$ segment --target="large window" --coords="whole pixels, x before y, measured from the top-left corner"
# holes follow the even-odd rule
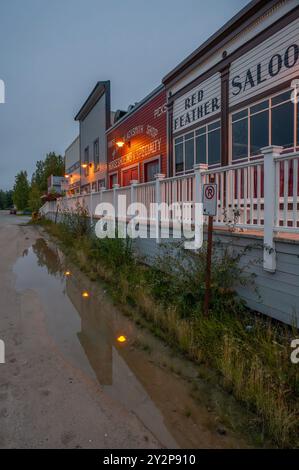
[[[294,148],[296,145],[295,119],[296,107],[291,100],[291,90],[271,97],[243,110],[236,112],[231,115],[231,144],[232,160],[238,160],[245,159],[256,156],[261,154],[261,148],[270,145],[278,145],[287,148]]]
[[[219,164],[221,159],[221,147],[220,124],[219,120],[210,124],[203,126],[196,130],[179,137],[174,140],[175,173],[191,172],[195,163],[205,163],[211,165]]]

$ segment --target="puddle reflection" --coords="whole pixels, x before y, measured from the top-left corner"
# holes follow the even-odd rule
[[[66,266],[62,253],[55,246],[39,238],[34,245],[17,262],[14,267],[17,290],[22,291],[30,289],[37,293],[42,304],[48,333],[54,339],[58,349],[71,364],[98,381],[107,394],[119,402],[138,417],[165,447],[223,447],[214,429],[213,419],[208,413],[201,410],[190,396],[190,391],[185,382],[165,368],[161,367],[165,353],[164,346],[146,332],[140,330],[114,307],[101,288],[87,281],[85,277],[73,267]],[[151,355],[140,348],[135,348],[136,340],[140,343],[146,339],[147,345],[152,340],[151,349],[162,358],[160,365],[151,360]],[[87,290],[91,295],[87,298],[83,298],[81,293]],[[64,275],[68,270],[72,275]]]

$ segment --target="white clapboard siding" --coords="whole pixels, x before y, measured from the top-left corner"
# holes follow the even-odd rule
[[[210,101],[214,98],[218,98],[218,102],[220,109],[209,113],[208,115],[193,121],[190,123],[181,127],[179,124],[175,131],[177,132],[183,129],[187,129],[194,124],[199,123],[203,120],[214,115],[220,112],[221,104],[221,77],[219,72],[211,77],[204,81],[194,88],[185,94],[180,97],[174,102],[173,113],[173,129],[174,125],[175,119],[180,118],[180,116],[184,115],[188,112],[192,113],[192,110]],[[199,92],[201,89],[203,92],[203,96],[202,100],[186,110],[185,107],[185,100],[190,97],[195,93]]]
[[[279,73],[273,77],[269,75],[268,70],[269,60],[276,54],[280,54],[284,59],[284,54],[288,47],[295,44],[299,46],[299,20],[298,18],[286,27],[273,35],[261,44],[257,46],[232,63],[230,71],[230,106],[233,106],[256,95],[287,81],[290,86],[290,81],[294,78],[299,76],[299,60],[292,68],[288,68],[283,64]],[[249,69],[255,82],[257,78],[257,65],[261,63],[262,79],[267,78],[263,82],[253,87],[247,86],[245,91],[242,91],[236,95],[233,95],[233,91],[237,91],[237,89],[232,87],[232,81],[234,77],[239,76],[239,80],[244,85],[246,74]],[[292,53],[289,58],[292,59]]]
[[[278,20],[298,5],[298,0],[283,0],[270,7],[265,13],[244,29],[234,36],[234,38],[229,41],[211,55],[179,80],[173,84],[170,90],[174,94],[199,76],[201,75],[217,64],[223,59],[222,55],[225,50],[229,55],[251,40],[260,33]]]

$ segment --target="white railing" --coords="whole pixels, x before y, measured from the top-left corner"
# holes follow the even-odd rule
[[[110,190],[103,189],[99,192],[75,196],[45,203],[40,212],[45,215],[49,212],[62,212],[67,209],[75,210],[78,204],[83,205],[88,209],[90,216],[94,216],[97,205],[102,202],[112,203],[118,216],[118,196],[125,196],[125,210],[133,202],[143,203],[146,208],[149,221],[159,226],[161,221],[178,220],[187,220],[194,224],[195,216],[195,203],[202,202],[202,187],[204,183],[215,181],[217,185],[217,213],[214,219],[215,226],[220,227],[246,229],[255,229],[264,232],[264,244],[267,250],[264,254],[264,267],[271,271],[275,270],[274,239],[275,232],[299,232],[299,152],[282,154],[282,148],[273,146],[262,149],[263,158],[240,164],[233,164],[215,169],[209,169],[204,165],[196,165],[192,174],[167,178],[162,175],[156,175],[156,181],[140,184],[136,181],[131,181],[131,186],[123,187],[116,185]],[[183,203],[189,203],[190,210],[184,216]],[[155,208],[154,203],[165,203],[160,211]]]
[[[275,158],[275,185],[276,189],[275,194],[275,206],[274,231],[299,232],[299,163],[299,153],[295,154],[281,155]]]

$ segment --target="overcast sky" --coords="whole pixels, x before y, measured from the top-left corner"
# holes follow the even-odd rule
[[[0,188],[8,189],[13,186],[15,173],[25,168],[31,177],[36,161],[43,158],[47,152],[54,151],[62,154],[78,133],[78,124],[74,122],[74,116],[98,80],[111,79],[112,109],[127,109],[129,104],[140,100],[161,82],[161,78],[212,34],[244,6],[249,0],[59,0],[0,0],[0,77],[6,84],[6,104],[0,104]]]

